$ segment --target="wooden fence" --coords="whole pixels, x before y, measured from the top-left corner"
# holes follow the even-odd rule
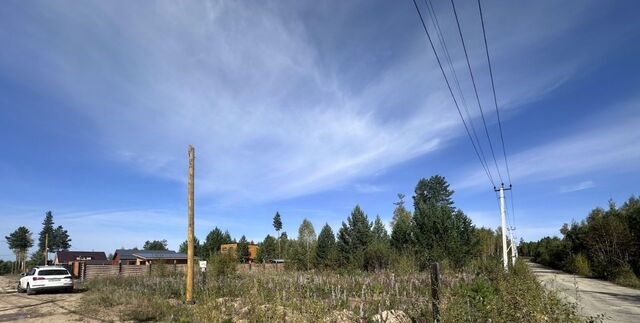
[[[79,278],[82,280],[92,279],[102,277],[116,277],[120,276],[125,277],[147,275],[149,275],[155,272],[160,273],[160,272],[167,273],[185,273],[187,268],[187,264],[172,264],[138,265],[95,265],[83,263],[80,268]]]

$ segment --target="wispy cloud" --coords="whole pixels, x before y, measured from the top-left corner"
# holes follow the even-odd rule
[[[385,188],[381,186],[377,185],[369,184],[355,184],[354,187],[357,192],[364,193],[376,193],[385,191]]]
[[[12,28],[0,30],[0,39],[9,46],[0,58],[0,68],[9,75],[68,103],[91,122],[89,126],[102,134],[105,155],[153,175],[183,182],[187,144],[196,145],[198,193],[226,201],[262,201],[294,197],[357,182],[359,178],[443,147],[450,140],[463,132],[410,6],[395,6],[383,18],[385,23],[354,20],[361,8],[347,5],[339,10],[307,10],[296,5],[254,4],[215,1],[206,3],[166,2],[150,6],[129,4],[125,9],[112,3],[86,3],[69,6],[49,3],[6,18]],[[508,21],[510,28],[499,28],[503,8],[488,9],[495,24],[489,26],[494,44],[496,75],[506,106],[512,108],[527,100],[536,99],[572,77],[580,67],[593,61],[593,51],[577,46],[569,58],[552,46],[568,35],[562,34],[588,20],[593,4],[587,2],[548,10],[526,6],[504,16],[517,16],[523,19]],[[541,21],[550,28],[522,37],[520,32]],[[323,21],[322,28],[315,27],[307,16],[315,11]],[[535,167],[513,171],[520,176],[536,175]],[[470,51],[481,53],[481,43],[471,43]],[[578,11],[585,15],[565,17],[563,13]],[[381,45],[377,36],[382,34],[390,41]],[[478,77],[486,77],[486,70],[478,70]],[[520,158],[538,158],[534,153]],[[410,31],[412,38],[399,37]]]
[[[563,138],[525,150],[514,155],[510,159],[510,163],[512,179],[520,183],[531,183],[567,177],[605,169],[611,171],[621,171],[638,170],[640,166],[640,150],[637,145],[640,140],[640,114],[638,109],[640,101],[636,100],[619,106],[608,109],[614,111],[613,115],[600,114],[585,124],[583,129]],[[479,187],[486,184],[485,174],[476,170],[466,174],[455,186],[459,188]],[[593,186],[593,182],[585,182],[577,185],[574,190],[588,188]]]
[[[582,182],[570,185],[562,186],[559,191],[561,193],[567,193],[579,191],[595,187],[595,183],[592,181],[584,181]]]

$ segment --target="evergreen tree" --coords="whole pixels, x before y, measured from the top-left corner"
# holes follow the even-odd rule
[[[390,239],[391,241],[391,246],[398,251],[405,250],[413,245],[413,229],[412,220],[409,212],[405,213],[401,213],[397,218],[392,228],[392,231]]]
[[[44,219],[42,225],[43,225],[42,229],[39,234],[38,251],[43,254],[45,250],[47,241],[50,249],[53,241],[55,241],[54,233],[54,229],[53,224],[54,226],[53,216],[51,211],[47,211]]]
[[[280,258],[281,253],[280,242],[280,231],[282,228],[282,223],[281,216],[278,211],[277,211],[273,219],[273,226],[275,230],[276,230],[278,235],[277,239],[278,243],[278,255]]]
[[[197,237],[194,237],[194,254],[196,257],[205,258],[207,257],[207,254],[203,252],[203,245],[202,245]],[[180,245],[178,249],[180,253],[187,253],[188,251],[188,240],[184,240]]]
[[[451,197],[454,193],[454,191],[449,189],[449,185],[444,177],[439,175],[435,175],[427,179],[420,179],[415,188],[414,203],[414,208],[417,208],[419,203],[427,205],[432,203],[438,206],[447,206],[451,207],[454,203]]]
[[[164,240],[154,240],[150,241],[148,239],[143,246],[144,251],[145,250],[168,250],[167,247],[168,244],[166,239],[162,239]]]
[[[223,233],[218,227],[216,227],[209,232],[202,246],[202,250],[203,256],[208,258],[212,255],[220,251],[221,244],[225,244],[232,243],[232,240],[228,232]]]
[[[450,259],[455,266],[462,266],[470,256],[473,248],[473,226],[470,219],[462,212],[454,208],[452,199],[453,191],[449,190],[449,185],[443,177],[436,175],[427,180],[421,178],[416,187],[414,199],[415,211],[413,217],[413,222],[415,226],[414,234],[419,252],[418,258],[423,259],[423,266],[430,261],[440,261],[444,259]]]
[[[275,238],[270,235],[267,235],[261,244],[258,250],[256,258],[259,262],[268,261],[277,258],[277,242]]]
[[[376,240],[380,240],[386,242],[388,241],[389,237],[385,227],[379,215],[377,215],[372,229],[373,237]]]
[[[357,204],[350,216],[347,219],[347,223],[342,222],[342,226],[338,232],[338,237],[337,246],[342,260],[347,260],[355,267],[361,267],[364,255],[364,251],[373,238],[372,230],[371,229],[372,225],[368,220],[366,215]]]
[[[318,237],[316,252],[316,262],[319,268],[331,268],[334,264],[335,259],[336,255],[336,243],[334,234],[331,227],[327,224],[325,224],[322,229]]]
[[[71,240],[67,231],[60,225],[53,231],[53,242],[50,240],[49,244],[50,248],[49,247],[50,252],[56,252],[62,250],[68,250],[71,246]]]
[[[249,257],[250,257],[249,246],[248,242],[245,236],[243,235],[239,241],[238,240],[237,250],[236,250],[238,258],[242,263],[247,262]]]

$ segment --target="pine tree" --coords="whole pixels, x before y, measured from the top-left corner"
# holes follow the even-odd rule
[[[267,235],[261,244],[258,250],[256,258],[260,262],[267,261],[275,259],[277,251],[277,242],[275,238],[270,235]]]
[[[398,251],[402,251],[413,245],[413,228],[411,212],[407,211],[405,207],[404,208],[403,194],[398,194],[399,201],[395,203],[396,207],[393,212],[392,229],[390,238],[392,247]]]
[[[278,211],[277,211],[273,219],[273,226],[277,233],[278,249],[278,256],[279,258],[282,253],[281,254],[280,241],[280,231],[282,228],[282,223],[281,216]]]
[[[361,263],[363,260],[363,253],[367,246],[372,241],[373,237],[371,228],[373,224],[368,221],[368,219],[366,215],[357,204],[350,216],[347,219],[347,223],[342,222],[342,226],[338,232],[338,238],[337,245],[341,259],[348,260],[354,267],[361,267]]]
[[[414,199],[415,210],[412,221],[415,225],[414,236],[420,253],[418,257],[423,260],[423,267],[429,261],[440,261],[444,259],[450,259],[455,266],[462,266],[469,257],[474,246],[473,232],[474,228],[470,219],[462,212],[454,208],[452,198],[453,191],[449,190],[449,185],[443,177],[435,175],[428,180],[421,179],[416,186],[416,195]]]
[[[241,262],[246,262],[250,256],[249,247],[248,241],[247,240],[245,236],[243,235],[239,241],[237,247],[237,255]]]
[[[203,245],[201,245],[200,240],[196,237],[194,237],[194,256],[202,258],[206,258],[207,254],[203,252]],[[178,249],[180,253],[187,253],[188,251],[188,240],[184,240],[180,245]]]
[[[49,250],[52,252],[56,252],[62,250],[68,250],[71,246],[71,240],[67,231],[60,225],[53,231],[53,236],[49,241]]]
[[[220,245],[225,244],[232,243],[232,240],[228,232],[223,233],[218,227],[216,227],[209,232],[202,246],[202,250],[203,256],[208,258],[212,255],[220,251]]]
[[[377,215],[372,229],[373,237],[375,240],[388,241],[389,237],[385,227],[379,215]]]
[[[333,264],[335,256],[336,250],[336,243],[334,234],[331,227],[327,224],[325,224],[322,229],[318,237],[316,253],[316,262],[319,268],[330,268]]]
[[[433,203],[439,206],[447,206],[451,207],[454,203],[451,198],[455,191],[449,189],[449,185],[444,177],[439,175],[435,175],[427,179],[420,179],[415,188],[414,203],[414,208],[417,208],[419,202],[426,204]]]
[[[49,243],[49,249],[55,239],[54,234],[54,229],[53,224],[54,226],[53,216],[51,211],[47,211],[44,219],[42,223],[43,227],[39,234],[38,251],[43,254],[45,250],[47,242]]]
[[[151,241],[147,240],[143,246],[144,251],[145,250],[168,250],[167,246],[168,244],[166,239],[162,239],[164,240],[153,240]]]

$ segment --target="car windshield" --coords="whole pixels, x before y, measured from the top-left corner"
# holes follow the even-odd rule
[[[38,273],[38,275],[44,276],[63,275],[69,275],[68,271],[65,269],[47,269],[45,270],[40,270]]]

